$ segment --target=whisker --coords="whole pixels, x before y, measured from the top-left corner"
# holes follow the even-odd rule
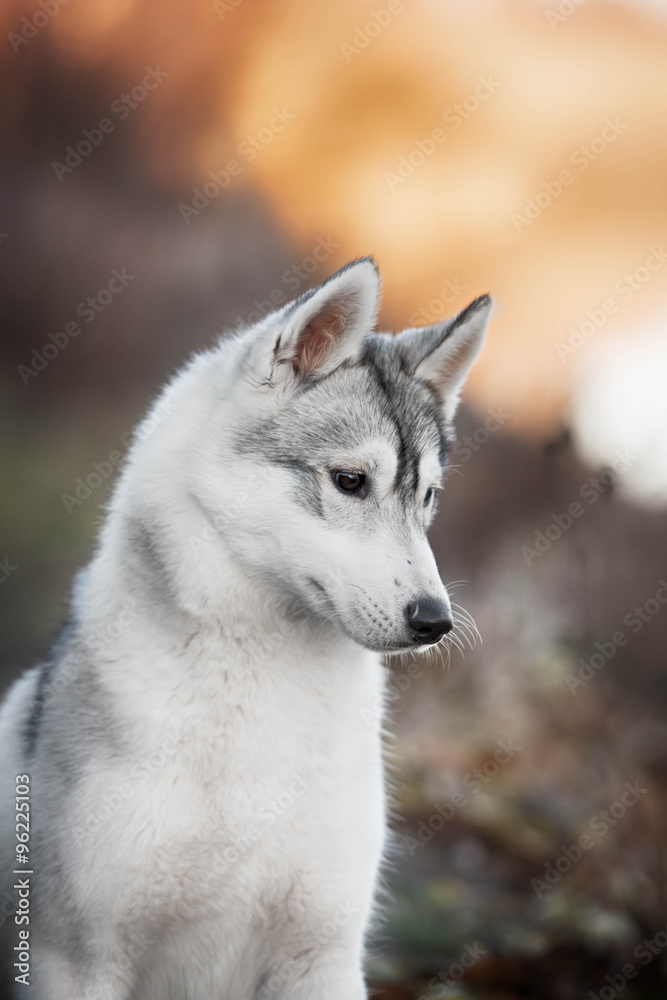
[[[434,651],[440,659],[442,668],[445,669],[445,652],[446,654],[446,671],[448,674],[451,666],[451,645],[445,641],[441,641],[434,647]]]
[[[464,649],[461,638],[457,635],[450,632],[445,638],[446,643],[456,646],[463,656],[464,653]],[[441,642],[444,640],[440,640]]]
[[[473,620],[472,616],[468,610],[461,605],[456,602],[451,602],[453,606],[459,610],[463,616],[467,617],[471,621]]]
[[[468,645],[469,649],[473,649],[476,644],[474,634],[466,622],[454,620],[455,628],[459,629],[460,636]]]
[[[481,633],[472,614],[455,602],[452,602],[452,607],[457,609],[460,616],[464,618],[474,632],[481,645],[483,642]]]

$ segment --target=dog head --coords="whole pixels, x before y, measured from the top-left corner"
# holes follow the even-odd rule
[[[211,515],[243,496],[232,523],[221,529],[236,558],[267,588],[296,600],[316,618],[327,618],[365,648],[386,652],[433,645],[452,628],[451,609],[426,534],[435,512],[450,445],[452,421],[464,379],[481,349],[491,308],[489,297],[479,298],[455,318],[428,328],[407,330],[396,337],[373,332],[379,302],[380,278],[373,260],[361,259],[240,336],[231,386],[219,432],[225,439],[225,454],[216,444],[218,468],[208,467],[202,501]]]

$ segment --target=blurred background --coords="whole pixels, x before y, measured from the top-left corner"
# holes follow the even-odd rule
[[[382,329],[440,321],[486,291],[498,301],[488,348],[473,373],[458,423],[460,437],[433,537],[444,580],[480,630],[459,629],[464,653],[392,666],[395,815],[385,923],[374,944],[370,974],[380,1000],[483,997],[488,1000],[664,997],[667,980],[667,680],[665,656],[667,633],[667,8],[663,0],[338,0],[72,0],[11,0],[2,6],[0,248],[2,306],[0,640],[3,688],[47,649],[65,615],[72,575],[88,558],[130,431],[165,379],[193,351],[301,293],[353,257],[374,254],[386,279]]]

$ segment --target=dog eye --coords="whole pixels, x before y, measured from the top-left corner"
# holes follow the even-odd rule
[[[432,500],[436,498],[437,494],[439,491],[435,488],[430,487],[426,492],[423,502],[423,507],[428,507]]]
[[[359,473],[344,471],[333,471],[332,476],[336,486],[342,493],[365,496],[367,492],[366,485],[366,475]]]

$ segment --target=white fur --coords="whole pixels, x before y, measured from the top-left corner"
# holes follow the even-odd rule
[[[375,506],[338,494],[326,469],[317,473],[325,513],[317,520],[294,502],[295,478],[279,464],[265,464],[238,446],[248,422],[281,414],[305,375],[291,360],[299,339],[335,305],[332,345],[320,375],[357,356],[377,308],[378,280],[372,265],[363,261],[323,286],[318,293],[193,361],[166,390],[140,431],[114,495],[94,560],[77,581],[74,598],[75,641],[62,652],[48,685],[35,751],[29,756],[21,732],[34,700],[38,674],[33,670],[14,686],[0,713],[1,795],[4,819],[0,828],[3,865],[13,864],[14,775],[30,772],[35,834],[33,850],[35,914],[31,927],[32,995],[38,1000],[356,1000],[366,998],[362,955],[387,831],[380,730],[385,670],[375,649],[400,647],[405,602],[413,592],[446,596],[424,533],[429,520],[418,497],[409,512],[389,495],[396,470],[396,449],[380,434],[368,433],[357,442],[331,440],[330,468],[366,469],[377,491]],[[438,482],[440,468],[432,449],[421,460],[420,490]],[[287,361],[277,368],[276,336]],[[325,589],[312,589],[316,574]]]

